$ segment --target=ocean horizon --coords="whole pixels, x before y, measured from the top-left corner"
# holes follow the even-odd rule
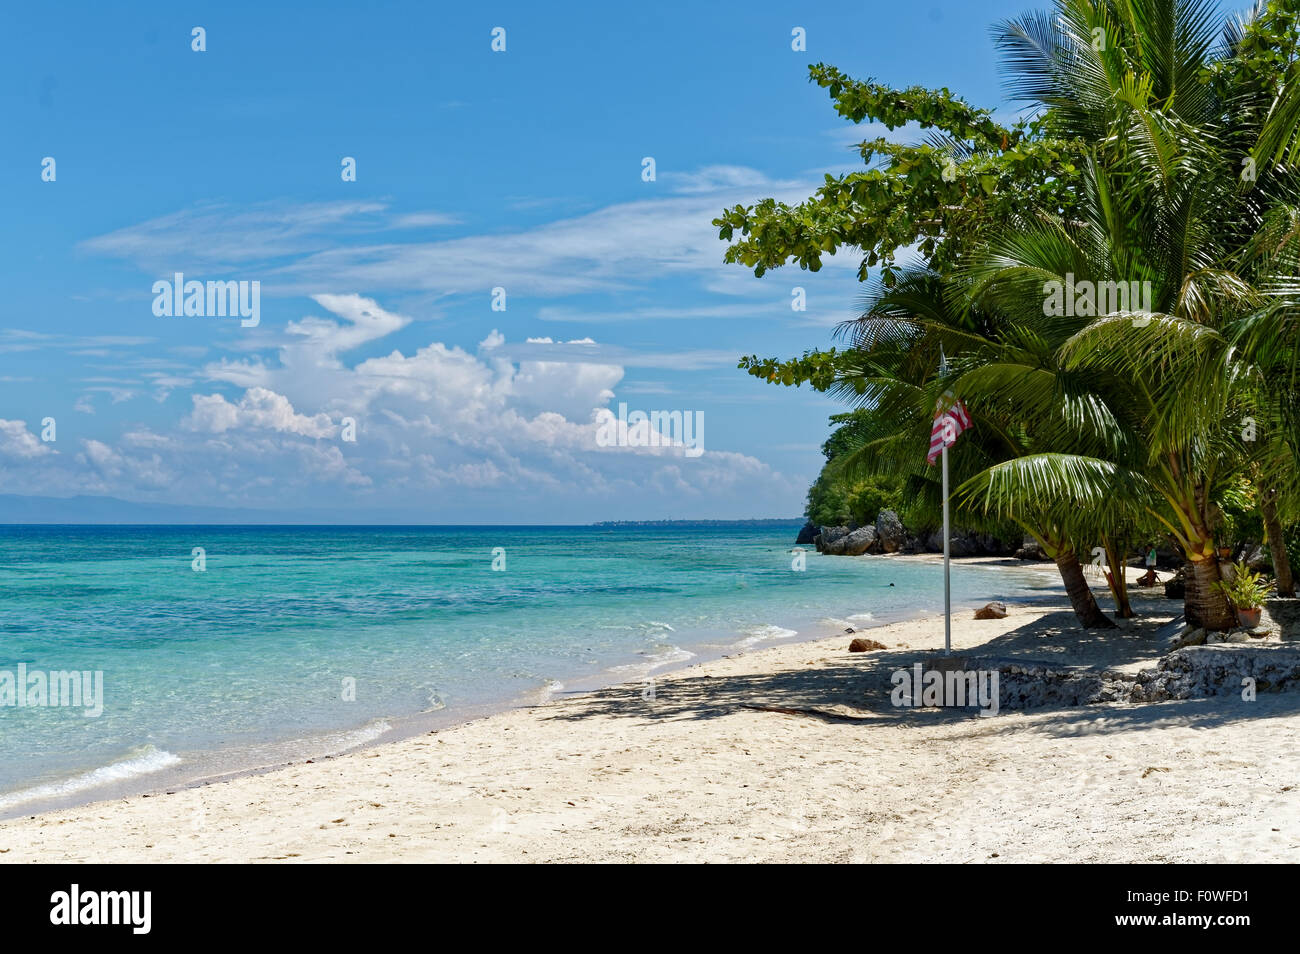
[[[0,726],[0,816],[4,817],[324,755],[603,685],[648,680],[674,666],[792,640],[807,639],[942,611],[941,566],[893,557],[833,558],[806,549],[802,571],[793,552],[798,521],[779,527],[726,522],[568,526],[0,526]],[[956,564],[952,576],[954,608],[994,599],[1028,600],[1054,591],[1053,573]],[[5,672],[14,680],[23,673],[86,673],[86,696],[77,707],[3,698]],[[92,674],[102,674],[102,691],[96,694]]]

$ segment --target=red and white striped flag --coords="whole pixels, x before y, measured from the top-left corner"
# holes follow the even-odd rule
[[[943,449],[953,445],[961,432],[971,426],[971,422],[968,411],[962,402],[954,398],[950,391],[945,393],[938,403],[931,433],[929,452],[927,456],[927,463],[932,466],[940,456]]]

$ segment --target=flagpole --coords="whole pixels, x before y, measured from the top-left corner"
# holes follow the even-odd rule
[[[943,530],[944,581],[945,631],[945,642],[944,655],[951,655],[951,615],[949,563],[950,559],[949,530],[949,484],[948,461],[948,433],[943,433],[942,460],[942,496]],[[939,373],[942,378],[947,372],[946,357],[940,345],[940,360]],[[950,422],[945,422],[946,426],[951,426]]]
[[[948,450],[946,444],[942,450],[942,473],[944,584],[945,626],[945,643],[944,654],[949,656],[951,649],[951,616],[950,593],[949,564],[949,499]]]

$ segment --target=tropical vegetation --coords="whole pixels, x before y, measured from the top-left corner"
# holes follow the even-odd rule
[[[786,360],[748,355],[739,367],[771,383],[825,390],[854,409],[836,420],[831,481],[886,481],[916,506],[937,508],[942,491],[925,457],[936,402],[948,391],[966,404],[974,425],[950,450],[955,518],[970,526],[1014,523],[1055,560],[1080,622],[1089,628],[1114,625],[1096,601],[1081,567],[1099,553],[1113,569],[1158,538],[1176,549],[1186,562],[1185,616],[1192,625],[1226,630],[1236,619],[1220,570],[1218,550],[1250,536],[1267,540],[1279,593],[1293,592],[1288,544],[1300,514],[1296,438],[1300,407],[1300,0],[1272,0],[1223,21],[1213,0],[1056,0],[1053,8],[993,26],[1007,94],[1026,118],[1006,126],[945,90],[899,89],[850,78],[824,63],[809,68],[843,117],[896,130],[911,123],[925,134],[914,146],[879,137],[859,147],[866,169],[833,178],[798,207],[769,200],[725,210],[715,222],[730,260],[763,272],[790,262],[817,271],[824,255],[859,250],[866,292],[858,315],[839,327],[840,345]],[[1118,615],[1132,615],[1122,572],[1106,574]]]

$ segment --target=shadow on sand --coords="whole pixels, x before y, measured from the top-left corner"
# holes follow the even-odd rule
[[[971,737],[1026,727],[1017,714],[1033,716],[1034,729],[1054,735],[1072,736],[1174,725],[1207,728],[1245,720],[1283,716],[1300,711],[1300,692],[1261,693],[1255,702],[1245,702],[1237,695],[1142,704],[1105,704],[1063,708],[1035,708],[984,718],[972,710],[894,707],[890,702],[891,674],[938,655],[921,649],[897,648],[850,655],[847,651],[829,655],[810,645],[804,665],[771,672],[713,676],[689,673],[654,680],[652,694],[647,683],[626,684],[550,703],[543,717],[571,721],[603,716],[646,720],[707,720],[744,710],[769,709],[813,710],[792,715],[754,710],[757,718],[817,718],[840,725],[849,733],[867,732],[876,724],[927,725],[968,722]],[[1154,633],[1172,614],[1154,615],[1133,622],[1127,630],[1087,631],[1079,629],[1071,612],[1054,612],[967,651],[967,655],[1093,669],[1154,667],[1165,649]]]

